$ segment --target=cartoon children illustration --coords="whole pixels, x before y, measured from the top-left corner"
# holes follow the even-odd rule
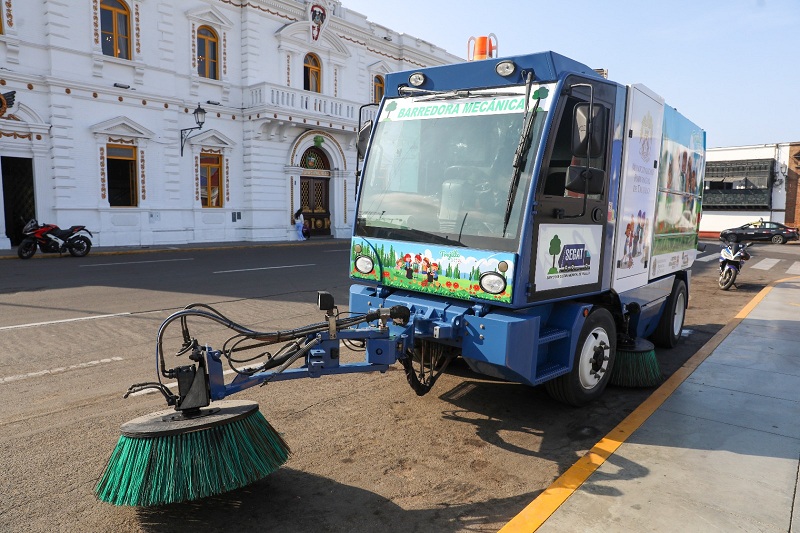
[[[430,270],[430,261],[427,257],[423,257],[420,262],[421,268],[421,272],[426,278],[429,283],[433,281],[431,277]]]
[[[640,209],[637,214],[636,220],[636,224],[634,225],[633,238],[633,244],[631,253],[631,257],[636,257],[641,253],[639,248],[640,242],[641,232],[643,220],[643,214]]]
[[[414,258],[413,267],[413,271],[417,274],[420,270],[420,266],[422,261],[422,257],[420,254],[416,254]]]
[[[406,272],[406,278],[409,279],[413,279],[413,277],[412,256],[409,254],[405,254],[404,259],[404,265]]]
[[[430,283],[437,282],[438,284],[438,268],[439,268],[438,264],[434,262],[434,263],[431,264],[428,276],[428,280]]]

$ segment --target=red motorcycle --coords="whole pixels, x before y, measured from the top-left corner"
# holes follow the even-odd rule
[[[36,253],[37,247],[44,253],[63,253],[68,252],[75,257],[83,257],[88,254],[92,246],[91,240],[82,233],[93,237],[92,233],[83,226],[72,226],[68,229],[63,230],[53,224],[39,224],[36,219],[32,219],[23,227],[23,232],[26,236],[18,246],[17,253],[21,259],[29,259]]]

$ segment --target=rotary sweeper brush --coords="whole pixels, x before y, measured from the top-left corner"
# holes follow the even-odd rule
[[[193,304],[167,318],[158,331],[156,352],[158,381],[132,385],[125,396],[148,389],[160,391],[171,408],[134,419],[121,426],[121,436],[95,489],[98,499],[115,505],[152,506],[199,499],[239,488],[265,477],[286,462],[290,452],[286,443],[261,414],[255,402],[224,399],[242,390],[274,381],[334,374],[388,370],[389,365],[402,358],[411,384],[420,395],[427,392],[446,365],[439,356],[428,365],[413,362],[408,308],[403,306],[377,309],[361,315],[340,317],[331,295],[321,291],[318,296],[319,307],[326,312],[325,321],[292,330],[273,332],[258,332],[235,323],[211,307],[201,304]],[[219,351],[200,344],[190,333],[188,318],[208,319],[235,331]],[[164,335],[169,326],[177,321],[181,326],[183,343],[176,356],[187,355],[191,364],[168,368],[164,356]],[[365,362],[343,364],[339,363],[340,341],[355,349],[367,352]],[[223,372],[223,359],[236,376],[226,384]],[[178,394],[174,394],[162,379],[177,381]],[[244,358],[238,354],[246,350],[259,350],[255,356]],[[305,364],[289,368],[302,357]],[[273,354],[265,348],[281,345]],[[399,331],[391,334],[389,323]]]

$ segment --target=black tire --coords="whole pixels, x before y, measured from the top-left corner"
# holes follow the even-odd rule
[[[771,242],[775,244],[785,244],[786,240],[783,235],[777,234],[772,237]]]
[[[28,259],[32,257],[36,253],[37,247],[36,241],[32,239],[24,239],[19,245],[17,249],[17,254],[19,258],[24,259]]]
[[[614,320],[610,312],[603,308],[595,308],[587,317],[581,330],[576,347],[572,370],[568,373],[545,383],[545,388],[553,399],[574,406],[582,406],[598,398],[604,391],[609,381],[616,353],[616,328]]]
[[[676,278],[670,295],[667,300],[666,305],[655,331],[650,339],[657,345],[666,348],[674,348],[679,342],[685,319],[686,310],[688,301],[688,292],[684,281]]]
[[[82,257],[86,256],[89,252],[92,246],[91,242],[88,238],[83,236],[79,236],[69,242],[68,246],[68,250],[70,254],[74,257]]]
[[[731,243],[735,243],[739,240],[737,235],[735,234],[729,234],[725,236],[725,238],[726,240]]]
[[[737,271],[732,268],[725,268],[720,274],[718,285],[723,290],[728,290],[735,282],[737,275]]]

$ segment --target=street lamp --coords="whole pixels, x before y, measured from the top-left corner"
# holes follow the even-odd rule
[[[183,129],[181,129],[181,156],[183,156],[184,146],[189,137],[190,139],[189,133],[193,130],[197,130],[202,129],[205,119],[206,111],[198,104],[197,108],[193,112],[194,118],[196,122],[197,126]]]

